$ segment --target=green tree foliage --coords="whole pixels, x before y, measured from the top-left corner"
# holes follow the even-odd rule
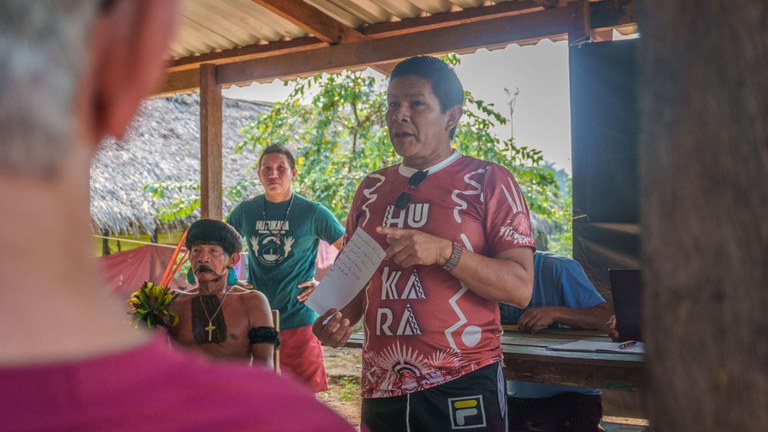
[[[384,117],[386,108],[385,97],[375,79],[358,72],[343,72],[335,75],[322,74],[309,78],[299,79],[293,82],[293,90],[286,100],[275,104],[271,111],[261,115],[243,129],[244,141],[237,150],[260,152],[271,143],[282,143],[296,150],[296,162],[299,173],[293,187],[300,193],[324,204],[340,219],[344,220],[357,184],[370,172],[396,162],[397,156],[389,143]]]
[[[552,216],[550,223],[551,231],[548,235],[548,245],[551,252],[564,256],[572,258],[573,254],[572,205],[572,181],[563,170],[558,172],[562,177],[564,192],[562,201]]]
[[[357,186],[368,173],[400,161],[389,141],[385,122],[386,102],[386,88],[373,77],[357,72],[344,72],[336,75],[322,74],[296,81],[286,101],[275,104],[272,111],[260,116],[243,130],[245,138],[238,150],[259,152],[272,143],[282,143],[296,149],[298,176],[294,184],[297,191],[326,205],[339,219],[344,220]],[[466,92],[465,115],[457,129],[454,145],[463,154],[499,163],[512,171],[526,195],[530,209],[542,217],[552,219],[559,207],[560,194],[553,170],[545,166],[540,150],[514,146],[512,140],[500,140],[492,131],[497,124],[505,124],[507,120],[489,104],[474,98],[470,92]]]

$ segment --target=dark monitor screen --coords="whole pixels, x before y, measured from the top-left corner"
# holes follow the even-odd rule
[[[614,312],[616,316],[616,328],[619,334],[620,340],[635,340],[642,341],[643,339],[641,332],[642,326],[642,295],[641,274],[640,270],[610,269],[609,274],[610,283],[613,300]]]

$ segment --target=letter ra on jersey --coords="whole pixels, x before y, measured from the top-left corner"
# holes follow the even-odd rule
[[[486,422],[482,395],[448,399],[452,429],[464,429],[481,428],[486,426]]]
[[[376,336],[384,335],[388,336],[419,335],[421,332],[410,304],[408,304],[398,322],[397,327],[392,326],[395,319],[394,313],[392,309],[381,307],[377,309],[376,326]]]

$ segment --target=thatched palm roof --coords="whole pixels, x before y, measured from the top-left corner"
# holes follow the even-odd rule
[[[186,219],[167,224],[160,222],[157,217],[159,209],[168,204],[171,199],[154,200],[143,188],[149,183],[165,180],[200,183],[199,97],[196,93],[149,100],[144,102],[126,137],[122,141],[110,140],[103,144],[91,166],[91,220],[94,231],[99,233],[128,234],[153,233],[157,228],[161,231],[171,231],[187,225],[199,217],[199,211]],[[234,185],[238,178],[242,178],[257,159],[257,154],[249,151],[236,155],[233,148],[243,140],[240,130],[258,114],[270,110],[271,104],[225,99],[223,114],[223,161],[225,189]],[[224,199],[224,214],[229,212],[234,204]],[[247,193],[252,195],[260,191],[255,189]]]

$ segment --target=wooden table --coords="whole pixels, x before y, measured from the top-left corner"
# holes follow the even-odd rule
[[[504,326],[505,331],[501,338],[505,365],[504,369],[505,377],[510,380],[527,381],[627,391],[640,391],[644,386],[643,355],[549,351],[546,346],[556,345],[583,339],[610,342],[609,338],[603,333],[591,331],[563,330],[545,330],[534,335],[518,333],[515,326]],[[361,348],[364,340],[363,334],[358,333],[351,336],[346,346]]]
[[[564,330],[545,330],[536,334],[517,333],[516,326],[504,326],[506,332],[501,336],[505,365],[504,372],[507,379],[589,387],[597,387],[606,389],[628,391],[640,391],[644,386],[644,360],[642,355],[551,351],[546,349],[547,346],[562,344],[581,339],[610,342],[609,338],[603,333],[591,331]]]

